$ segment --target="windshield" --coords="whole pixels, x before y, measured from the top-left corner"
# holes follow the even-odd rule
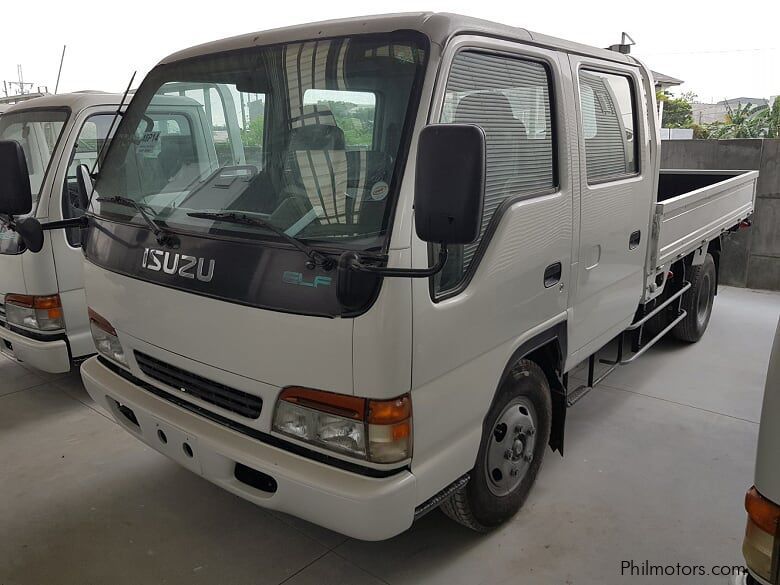
[[[203,216],[203,212],[227,211],[261,219],[293,237],[364,249],[380,247],[386,234],[404,149],[417,102],[425,58],[422,36],[409,32],[329,39],[233,51],[162,66],[152,72],[135,95],[107,155],[96,188],[102,201],[93,200],[93,212],[120,221],[144,222],[135,209],[107,201],[121,195],[143,204],[155,221],[168,228],[206,234],[250,238],[280,238],[261,223],[236,223]]]
[[[30,110],[20,112],[4,113],[0,118],[0,140],[14,140],[21,144],[25,155],[30,180],[33,199],[33,209],[35,209],[37,202],[51,158],[68,117],[68,112],[63,110]]]

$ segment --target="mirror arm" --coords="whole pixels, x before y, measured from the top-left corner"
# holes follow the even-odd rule
[[[438,260],[435,265],[424,269],[414,269],[392,268],[373,266],[362,264],[359,253],[353,252],[345,252],[339,260],[339,264],[344,267],[354,271],[372,274],[377,276],[388,277],[425,278],[433,276],[442,270],[448,257],[448,252],[446,244],[441,244]]]
[[[77,218],[72,218],[49,222],[42,224],[41,228],[45,231],[63,228],[84,227],[88,227],[88,220],[86,216],[82,216]]]

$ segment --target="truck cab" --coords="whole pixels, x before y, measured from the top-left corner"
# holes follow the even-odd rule
[[[39,253],[30,253],[22,238],[5,223],[0,223],[0,351],[46,372],[62,373],[95,352],[89,324],[84,290],[81,230],[77,227],[51,231]],[[120,104],[122,95],[94,92],[78,92],[34,99],[8,108],[0,121],[0,140],[17,142],[23,151],[30,182],[33,204],[28,215],[44,223],[78,218],[84,214],[84,204],[79,197],[76,170],[82,164],[92,170],[113,126],[117,110],[125,110]],[[160,96],[150,113],[142,140],[146,139],[147,150],[144,156],[151,160],[158,156],[152,140],[192,142],[204,158],[218,162],[218,147],[230,149],[236,138],[234,129],[226,129],[220,144],[211,132],[212,124],[206,120],[206,109],[196,87],[187,87],[170,96]],[[174,171],[159,160],[158,174],[153,180],[166,182]],[[193,129],[183,138],[181,133],[185,119]]]
[[[595,353],[616,337],[619,349],[610,369],[632,361],[669,331],[692,343],[705,334],[716,290],[719,241],[752,213],[756,173],[683,173],[665,178],[658,167],[659,142],[652,74],[640,61],[622,52],[593,48],[521,29],[450,14],[419,13],[347,19],[250,34],[181,51],[164,59],[141,83],[103,161],[83,234],[89,320],[98,353],[80,368],[87,391],[134,437],[216,484],[259,505],[289,513],[358,539],[392,538],[435,507],[475,530],[486,531],[506,521],[524,504],[549,446],[562,452],[566,412],[603,377],[594,375]],[[193,85],[223,86],[233,99],[205,99],[214,137],[237,121],[238,135],[216,160],[183,138],[195,130],[182,119],[171,137],[154,124],[161,102]],[[583,360],[589,363],[588,382],[578,385],[572,372]]]

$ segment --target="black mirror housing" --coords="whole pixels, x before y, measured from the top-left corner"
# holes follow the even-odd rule
[[[8,141],[0,141],[0,213],[11,216],[28,214],[32,209],[32,196],[27,164],[24,152],[21,145],[17,141],[10,140]]]
[[[435,124],[424,127],[419,136],[416,164],[415,189],[415,224],[417,234],[423,241],[442,244],[466,244],[474,242],[480,234],[485,187],[486,149],[484,131],[480,126],[469,124]]]
[[[80,209],[84,211],[88,209],[89,204],[92,197],[94,188],[92,179],[89,168],[86,164],[79,164],[76,169],[76,176],[78,188],[78,194]]]
[[[27,249],[36,254],[42,250],[44,243],[44,231],[40,222],[34,217],[28,217],[20,219],[16,222],[14,228],[22,239]]]

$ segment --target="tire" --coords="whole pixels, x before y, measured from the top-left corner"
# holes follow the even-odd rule
[[[545,374],[537,364],[529,360],[521,360],[513,367],[486,416],[478,454],[469,483],[442,503],[441,509],[450,518],[478,532],[486,532],[508,520],[521,508],[534,484],[545,454],[551,431],[552,409],[550,388]]]
[[[690,281],[693,286],[683,295],[681,305],[683,309],[687,311],[687,315],[672,331],[673,336],[679,340],[692,343],[698,341],[703,335],[707,328],[712,311],[717,282],[715,265],[712,255],[706,254],[703,264],[692,267]]]

